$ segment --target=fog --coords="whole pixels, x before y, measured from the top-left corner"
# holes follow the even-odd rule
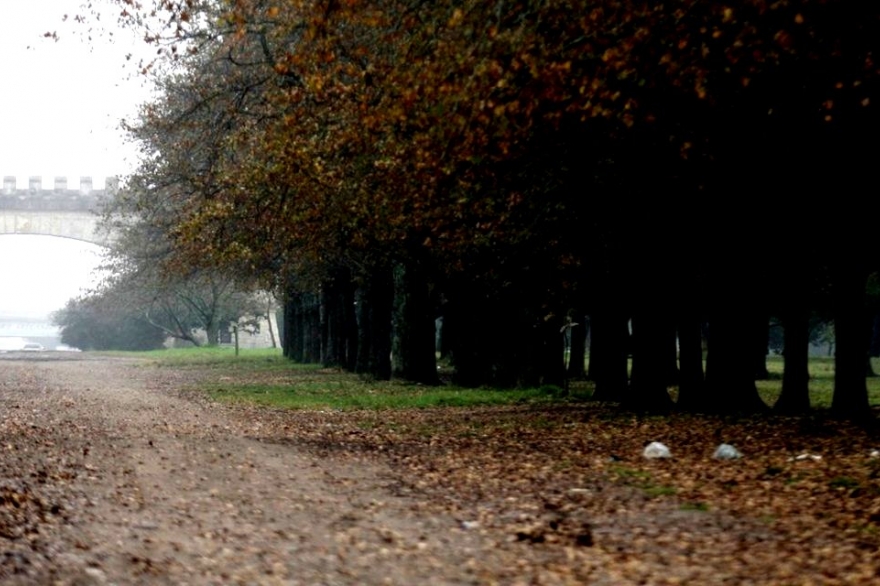
[[[67,176],[72,189],[76,187],[81,176],[93,176],[94,188],[102,188],[106,177],[123,176],[133,168],[136,153],[119,129],[120,120],[136,115],[138,105],[150,97],[144,80],[137,72],[137,55],[147,54],[147,48],[126,31],[106,31],[101,34],[75,22],[75,16],[84,14],[81,0],[40,0],[36,2],[3,2],[0,6],[0,19],[5,24],[0,40],[3,58],[0,62],[0,77],[4,89],[0,114],[0,176],[17,176],[19,186],[27,185],[28,176],[42,176],[44,185],[50,185],[55,176]],[[135,58],[125,59],[133,51]],[[101,22],[114,22],[111,17]]]
[[[83,9],[83,0],[43,0],[19,3],[9,0],[0,3],[0,17],[5,27],[0,39],[0,77],[3,87],[0,117],[0,177],[15,176],[19,188],[26,188],[30,176],[41,176],[43,186],[51,186],[56,177],[68,177],[68,188],[77,190],[82,176],[91,176],[95,190],[103,188],[107,177],[123,177],[134,169],[137,153],[120,129],[120,120],[135,118],[139,105],[149,99],[146,81],[137,73],[140,57],[154,52],[127,31],[91,28],[77,22],[77,17],[91,15]],[[43,320],[93,283],[91,273],[99,262],[99,246],[69,239],[27,235],[1,235],[0,240],[0,317],[7,325],[16,319]],[[109,27],[115,22],[107,3],[94,3],[108,11],[100,21]]]
[[[96,270],[101,261],[102,248],[97,245],[66,238],[30,235],[0,235],[0,318],[47,318],[51,312],[63,307],[67,300],[96,284],[97,275]]]

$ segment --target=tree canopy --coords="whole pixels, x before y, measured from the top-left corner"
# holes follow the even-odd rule
[[[576,305],[593,315],[599,391],[663,405],[667,372],[649,357],[681,333],[710,322],[709,392],[696,391],[703,406],[747,409],[757,397],[747,369],[737,366],[752,335],[744,324],[766,324],[770,312],[794,311],[789,324],[800,323],[828,287],[845,360],[839,362],[841,411],[858,412],[868,401],[856,374],[863,366],[859,340],[865,278],[877,267],[869,253],[869,221],[858,202],[875,157],[878,11],[873,5],[824,0],[719,2],[557,1],[421,2],[413,0],[276,2],[265,0],[136,3],[117,0],[121,20],[161,47],[160,94],[129,127],[144,149],[142,166],[129,180],[127,208],[156,223],[169,238],[170,265],[224,267],[295,294],[342,290],[329,298],[352,301],[337,284],[358,288],[360,319],[339,312],[341,323],[321,331],[343,331],[345,320],[393,321],[395,340],[407,339],[404,324],[445,315],[459,375],[475,383],[558,380],[553,357],[565,314]],[[806,193],[828,203],[822,213],[829,237],[820,244],[802,220]],[[636,342],[628,351],[623,332],[631,316]],[[405,295],[391,307],[380,300],[394,288]],[[635,353],[633,380],[627,383],[625,356]],[[422,361],[421,376],[432,378],[430,362]],[[812,264],[827,278],[811,278]]]

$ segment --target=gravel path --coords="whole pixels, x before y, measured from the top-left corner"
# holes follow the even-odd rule
[[[480,584],[492,581],[480,568],[507,564],[489,541],[452,519],[424,513],[415,499],[396,495],[390,474],[377,463],[319,458],[291,446],[260,440],[259,421],[244,420],[232,410],[183,397],[174,373],[146,368],[131,360],[99,358],[83,355],[4,356],[0,363],[0,547],[0,583],[77,585],[126,584]]]

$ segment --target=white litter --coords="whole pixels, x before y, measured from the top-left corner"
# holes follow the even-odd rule
[[[644,448],[643,456],[648,459],[671,458],[671,453],[668,447],[659,442],[651,442]]]
[[[713,455],[713,458],[721,460],[728,460],[741,458],[744,455],[733,446],[729,444],[723,443],[718,446]]]

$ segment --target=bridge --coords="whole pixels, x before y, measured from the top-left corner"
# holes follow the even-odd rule
[[[0,194],[0,234],[29,234],[55,236],[80,240],[102,245],[107,244],[107,236],[98,230],[99,213],[102,203],[118,189],[118,179],[107,178],[105,189],[93,189],[92,177],[81,177],[79,189],[68,189],[67,177],[55,177],[53,189],[45,189],[39,176],[29,177],[28,188],[18,188],[16,176],[5,176]]]

